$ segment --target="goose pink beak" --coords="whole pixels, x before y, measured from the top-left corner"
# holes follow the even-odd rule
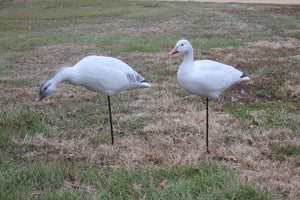
[[[43,95],[40,91],[39,95],[35,100],[35,102],[39,102],[40,101],[47,96]]]
[[[168,54],[168,55],[172,55],[178,53],[178,47],[176,45]]]

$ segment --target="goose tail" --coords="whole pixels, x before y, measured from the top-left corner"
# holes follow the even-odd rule
[[[145,87],[151,87],[152,86],[148,81],[144,79],[145,80],[141,81],[141,85]]]
[[[240,81],[250,81],[251,79],[244,73],[243,73],[240,78]]]

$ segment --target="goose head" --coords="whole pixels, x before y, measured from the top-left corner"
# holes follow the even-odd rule
[[[184,40],[180,40],[176,43],[175,47],[167,54],[172,55],[178,53],[187,53],[192,50],[192,46],[188,40],[186,40],[182,39]]]
[[[47,80],[41,85],[39,95],[35,100],[35,102],[38,102],[45,98],[47,96],[48,96],[55,91],[56,87],[56,84],[51,80],[53,79],[48,79],[50,80]]]

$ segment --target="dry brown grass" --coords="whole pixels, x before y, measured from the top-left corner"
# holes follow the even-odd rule
[[[114,147],[104,142],[92,143],[95,138],[109,133],[107,118],[101,119],[89,127],[82,128],[66,126],[64,130],[47,116],[61,116],[66,122],[76,120],[76,114],[59,112],[55,114],[51,109],[57,107],[62,107],[66,104],[83,106],[94,100],[95,93],[89,91],[83,88],[66,85],[58,88],[55,94],[38,105],[33,102],[41,82],[35,83],[25,87],[1,87],[0,95],[8,100],[17,99],[22,102],[8,104],[9,109],[15,107],[21,110],[26,106],[38,109],[44,106],[49,108],[40,117],[53,128],[49,138],[42,133],[32,136],[20,137],[18,133],[14,133],[13,141],[15,145],[29,148],[20,154],[19,159],[32,161],[41,159],[52,160],[60,160],[70,162],[86,161],[93,165],[99,165],[115,169],[124,168],[152,168],[176,165],[183,166],[208,160],[220,160],[232,167],[240,174],[241,180],[250,183],[257,183],[267,189],[278,189],[283,197],[300,197],[300,167],[293,164],[299,160],[299,155],[284,161],[270,160],[270,144],[291,144],[300,146],[299,133],[290,128],[266,129],[262,125],[269,119],[259,119],[259,116],[265,116],[265,110],[251,111],[251,120],[236,118],[232,115],[221,111],[223,107],[229,104],[248,103],[260,103],[283,99],[291,99],[295,102],[299,101],[300,89],[299,72],[289,71],[300,64],[300,42],[296,39],[288,39],[284,41],[261,41],[249,43],[244,47],[232,48],[215,48],[208,52],[194,50],[196,59],[211,59],[237,66],[241,70],[249,73],[252,81],[236,85],[222,95],[220,99],[210,104],[210,154],[205,153],[205,117],[204,104],[200,97],[187,95],[178,85],[176,79],[177,68],[182,59],[182,54],[171,58],[163,53],[129,53],[122,55],[122,59],[133,64],[136,69],[140,63],[145,63],[144,69],[145,75],[153,85],[153,88],[136,91],[127,91],[113,98],[114,126],[118,137]],[[36,50],[18,53],[7,53],[0,56],[8,58],[13,57],[16,61],[13,66],[18,73],[1,78],[1,83],[9,82],[22,79],[36,79],[36,74],[41,81],[47,78],[61,66],[70,65],[87,55],[93,54],[94,45],[81,45],[70,43],[62,45],[43,46]],[[267,87],[273,82],[272,78],[264,76],[271,66],[278,66],[272,70],[284,77],[284,83],[277,88],[281,91],[281,96],[263,95],[255,93],[260,89]],[[144,126],[136,128],[123,130],[121,125],[139,120],[142,116],[151,118]],[[118,31],[133,34],[143,33],[143,29],[126,29],[121,27]],[[88,27],[90,32],[102,31],[95,26],[87,26],[81,27],[74,31],[81,32]],[[123,24],[123,20],[115,20],[113,27],[109,23],[103,29],[112,29]],[[118,111],[118,107],[128,107],[139,112],[133,111],[129,113]],[[167,77],[155,75],[163,67],[164,73],[171,75]],[[168,29],[153,28],[153,32],[164,32]],[[176,28],[176,18],[167,26]],[[229,138],[233,138],[232,142],[224,142]],[[68,31],[62,27],[61,31]],[[82,113],[87,115],[96,113]]]
[[[34,146],[35,148],[23,154],[21,159],[32,160],[43,158],[47,159],[73,161],[86,160],[94,165],[102,165],[117,169],[125,166],[126,168],[167,166],[176,165],[185,165],[213,159],[222,160],[235,167],[240,174],[243,181],[251,183],[255,182],[269,189],[279,189],[284,196],[299,197],[299,187],[300,169],[289,162],[282,162],[270,160],[267,155],[270,142],[293,143],[300,146],[298,137],[290,129],[268,130],[257,129],[257,132],[245,133],[244,128],[240,126],[239,120],[228,114],[216,110],[233,98],[240,99],[244,98],[240,91],[261,79],[259,72],[252,78],[253,82],[237,86],[225,93],[222,98],[214,103],[210,112],[210,154],[205,154],[205,140],[204,136],[205,120],[205,113],[201,98],[194,96],[189,96],[178,87],[176,80],[162,81],[158,83],[153,82],[153,88],[141,91],[137,99],[126,104],[131,107],[143,107],[143,110],[132,114],[116,113],[116,132],[121,132],[117,124],[123,122],[136,120],[141,116],[152,116],[156,120],[131,134],[118,138],[114,147],[108,144],[91,145],[90,140],[98,135],[98,127],[90,127],[79,132],[89,136],[82,139],[66,139],[68,130],[62,131],[50,137],[39,135],[32,137],[28,136],[23,139],[16,137],[13,142],[22,146]],[[82,51],[89,48],[89,46],[70,45],[41,47],[36,51],[26,52],[19,56],[18,70],[31,71],[40,70],[36,73],[43,74],[50,70],[54,70],[63,63],[58,60],[63,60],[67,63],[78,58]],[[248,58],[237,55],[248,53],[250,58],[258,52],[261,47],[276,50],[283,48],[289,49],[298,48],[299,41],[294,40],[281,43],[263,41],[252,43],[245,47],[234,49],[230,48],[231,53],[219,58],[229,63],[233,57],[238,57],[235,62],[249,62]],[[23,98],[27,101],[33,100],[38,88],[38,84],[34,88],[26,89],[26,94]],[[129,54],[128,60],[143,56],[146,60],[156,56],[149,54],[145,55]],[[57,96],[53,95],[53,102],[60,97],[62,102],[67,101],[70,96],[61,96],[59,90]],[[154,59],[158,62],[174,62],[164,55]],[[237,139],[233,144],[225,144],[224,139],[227,135]],[[16,91],[4,91],[8,98],[14,98]],[[214,49],[212,54],[221,54],[229,49]],[[90,97],[95,94],[84,89],[79,89]],[[262,58],[256,58],[251,63],[260,62]],[[282,138],[282,133],[286,133],[290,138]],[[79,97],[75,95],[73,101],[80,101]],[[171,70],[175,77],[176,70],[175,66]],[[25,102],[31,106],[37,106],[32,102]],[[264,113],[251,113],[254,117]],[[254,101],[246,94],[247,101]],[[68,58],[65,52],[74,56]],[[295,89],[295,93],[299,96],[299,90]],[[299,57],[296,56],[292,58],[299,61]],[[291,87],[288,83],[282,87]],[[174,60],[181,60],[180,56]],[[180,94],[174,96],[174,92]],[[229,93],[235,93],[234,97]],[[48,104],[47,100],[42,104]],[[76,132],[80,130],[72,130]]]
[[[292,164],[294,162],[282,162],[270,160],[267,154],[270,143],[288,143],[300,145],[296,133],[289,129],[265,130],[258,128],[250,133],[245,133],[245,128],[241,126],[240,121],[231,115],[218,111],[224,104],[233,101],[258,101],[246,93],[251,85],[256,84],[262,77],[259,72],[252,78],[252,82],[238,85],[224,94],[221,99],[216,101],[210,110],[210,154],[205,154],[205,115],[204,106],[200,97],[189,96],[179,88],[175,79],[167,80],[158,80],[159,84],[154,82],[152,88],[140,92],[137,99],[119,103],[124,103],[133,108],[144,108],[131,114],[125,114],[121,112],[115,113],[115,123],[116,132],[123,132],[117,124],[128,121],[135,121],[140,117],[150,116],[155,119],[142,128],[135,130],[133,134],[129,133],[117,139],[115,146],[108,144],[91,145],[91,139],[97,137],[99,127],[88,127],[82,130],[63,130],[50,137],[39,135],[33,137],[27,136],[22,139],[15,137],[13,141],[20,146],[35,146],[21,155],[21,159],[32,160],[40,159],[61,160],[74,162],[82,160],[86,160],[93,165],[102,165],[117,169],[121,167],[131,168],[185,165],[213,159],[224,161],[235,168],[240,174],[243,181],[251,183],[255,182],[269,189],[278,189],[283,196],[294,197],[299,197],[300,179],[300,169]],[[16,66],[17,70],[32,71],[39,70],[35,73],[43,74],[53,70],[65,63],[60,63],[61,59],[67,63],[77,59],[85,49],[91,48],[87,46],[78,46],[74,44],[42,47],[35,51],[23,53],[19,57],[19,62]],[[231,49],[214,49],[212,54],[219,55],[221,59],[228,63],[236,56],[235,63],[249,63],[248,56],[238,56],[248,54],[251,58],[259,52],[261,47],[277,51],[283,48],[288,50],[298,48],[299,41],[291,40],[285,42],[271,42],[263,41],[251,43],[246,47]],[[173,62],[166,55],[155,56],[151,54],[137,54],[128,55],[128,60],[140,58],[154,62],[165,62],[169,63],[179,61],[182,57],[177,56]],[[39,86],[37,82],[36,87],[24,89],[27,94],[22,97],[28,106],[37,106],[32,101]],[[70,93],[63,97],[59,89],[52,98],[53,103],[58,100],[61,102],[70,101]],[[295,95],[299,95],[299,83],[292,80],[282,86],[286,88],[293,87]],[[8,98],[13,98],[22,91],[3,91]],[[70,134],[83,134],[88,136],[79,140],[80,136],[73,139],[65,139]],[[95,94],[82,88],[75,88],[85,96],[91,96]],[[223,143],[226,137],[235,138],[235,142],[228,144]],[[71,101],[80,102],[82,97],[73,95]],[[252,117],[263,115],[262,110],[257,113],[251,113]],[[251,63],[262,62],[262,58],[256,57]],[[175,65],[170,71],[175,75],[177,70]],[[293,62],[299,61],[299,57],[293,56]],[[228,50],[232,52],[223,56],[223,52]],[[50,104],[46,99],[42,104]],[[68,58],[66,54],[74,56]],[[106,126],[106,123],[98,126]],[[283,134],[289,137],[282,137]],[[122,94],[126,96],[126,91]],[[2,80],[10,79],[7,77]]]

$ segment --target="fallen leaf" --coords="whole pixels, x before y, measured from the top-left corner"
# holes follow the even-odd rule
[[[146,153],[145,156],[151,159],[152,158],[154,157],[154,154],[152,153]]]
[[[39,195],[44,194],[44,192],[40,190],[36,189],[35,188],[31,194],[34,195]]]
[[[227,157],[228,161],[234,161],[232,162],[238,163],[238,157],[236,156],[229,156]]]
[[[166,189],[170,187],[171,186],[165,183],[169,180],[163,180],[159,185],[160,188],[162,188]]]
[[[69,179],[72,181],[76,180],[75,179],[75,176],[74,176],[68,172]]]
[[[244,89],[242,89],[241,92],[242,95],[245,95],[246,93]]]
[[[259,124],[254,118],[251,123],[253,125],[258,126]]]
[[[53,124],[53,121],[47,117],[45,117],[44,120],[47,124]]]
[[[13,160],[18,160],[19,157],[15,155],[15,156],[12,157]]]
[[[82,177],[82,176],[73,175],[69,173],[68,174],[69,178],[72,182],[75,181],[79,181],[77,182],[81,181]]]
[[[139,199],[137,194],[135,192],[133,195],[133,200],[138,200]]]
[[[20,125],[20,126],[24,126],[29,124],[29,125],[33,123],[33,121],[25,120],[25,122],[21,122]]]
[[[133,196],[133,200],[146,200],[146,197],[148,196],[144,195],[141,199],[138,195],[139,194],[134,193]]]
[[[134,189],[142,189],[142,184],[137,184],[133,183],[132,185]]]
[[[18,94],[17,93],[16,98],[22,98],[26,96],[28,94],[25,92],[23,92]]]
[[[181,141],[181,140],[177,138],[173,138],[173,143],[176,144],[180,143]]]
[[[69,181],[65,181],[64,185],[69,188],[78,189],[79,189],[80,185],[78,181],[71,182]]]
[[[70,117],[75,117],[76,115],[75,114],[71,112],[68,112],[66,113],[67,117],[72,118]]]
[[[291,109],[295,111],[299,109],[298,108],[296,105],[294,105],[290,107],[292,108]]]
[[[235,103],[239,100],[237,98],[231,97],[231,102]]]
[[[91,193],[95,192],[96,190],[95,186],[88,185],[86,184],[82,184],[82,186],[80,186],[86,190],[86,192]]]

